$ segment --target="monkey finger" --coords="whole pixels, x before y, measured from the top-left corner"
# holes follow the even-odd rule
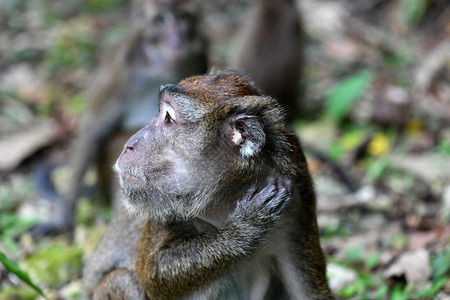
[[[254,197],[256,202],[261,205],[265,205],[271,201],[276,195],[278,191],[278,187],[273,180],[274,183],[269,184],[265,187]],[[271,182],[272,180],[268,181]]]
[[[242,200],[247,201],[254,197],[255,193],[256,195],[257,190],[257,186],[255,185],[252,186],[247,190],[242,199]]]
[[[270,211],[269,209],[270,214],[281,214],[281,213],[286,205],[290,199],[290,193],[286,191],[282,191],[284,192],[274,199],[269,207],[270,207]]]

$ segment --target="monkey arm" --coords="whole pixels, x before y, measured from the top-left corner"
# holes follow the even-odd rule
[[[92,298],[93,300],[114,299],[123,299],[144,300],[146,299],[143,293],[138,284],[135,272],[125,268],[118,268],[113,271],[105,276],[94,292]]]
[[[251,188],[239,203],[236,209],[230,217],[221,227],[201,233],[186,233],[187,224],[179,224],[167,226],[157,225],[150,220],[144,229],[139,248],[137,263],[138,278],[141,286],[149,299],[169,299],[188,294],[201,286],[205,286],[233,268],[237,262],[252,255],[256,250],[260,248],[267,233],[273,226],[278,219],[284,206],[290,197],[287,186],[291,183],[289,181],[273,181],[258,193],[255,188]]]
[[[249,237],[236,226],[225,226],[220,229],[184,239],[169,237],[177,233],[170,230],[159,231],[158,236],[164,235],[170,238],[159,244],[154,237],[148,237],[156,231],[145,229],[144,234],[145,240],[141,241],[140,248],[156,247],[152,249],[153,255],[144,255],[140,249],[137,261],[138,278],[142,287],[150,299],[168,299],[188,293],[214,280],[227,271],[237,262],[244,257],[248,256],[260,245],[263,232],[255,230],[255,235]]]

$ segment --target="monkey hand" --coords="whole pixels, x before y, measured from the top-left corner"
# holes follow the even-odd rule
[[[251,225],[256,226],[266,231],[275,221],[279,219],[285,205],[291,197],[290,189],[291,185],[291,180],[286,178],[270,178],[266,186],[262,190],[258,191],[256,186],[252,186],[238,203],[236,208],[232,215],[233,219],[239,220]]]

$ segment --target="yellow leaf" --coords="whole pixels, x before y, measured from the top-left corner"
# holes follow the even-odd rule
[[[384,134],[380,133],[376,133],[374,137],[370,143],[368,147],[368,153],[373,156],[381,156],[389,153],[391,149],[389,140],[388,139]]]

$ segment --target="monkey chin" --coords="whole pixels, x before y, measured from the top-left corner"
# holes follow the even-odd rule
[[[150,219],[157,224],[166,225],[173,223],[183,222],[188,221],[194,217],[190,215],[186,215],[187,208],[185,206],[177,205],[172,196],[160,193],[157,189],[149,186],[138,188],[134,188],[130,187],[123,183],[121,187],[122,198],[121,202],[129,214],[143,220]]]
[[[132,215],[139,219],[139,220],[144,221],[148,218],[148,213],[147,211],[148,209],[144,203],[139,203],[141,202],[135,203],[131,203],[129,198],[123,196],[122,199],[121,204],[126,210],[129,215]],[[122,194],[124,194],[123,191]]]

